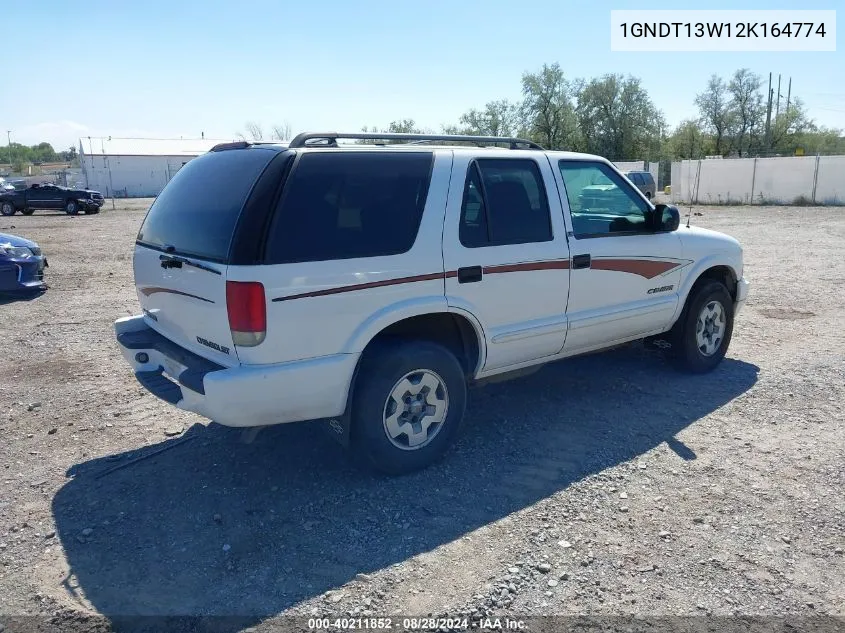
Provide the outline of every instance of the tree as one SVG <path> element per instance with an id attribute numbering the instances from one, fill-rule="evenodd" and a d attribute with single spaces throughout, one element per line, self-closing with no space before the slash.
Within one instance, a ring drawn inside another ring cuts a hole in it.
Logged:
<path id="1" fill-rule="evenodd" d="M 728 90 L 730 94 L 730 108 L 732 120 L 733 145 L 739 156 L 743 157 L 743 152 L 748 153 L 756 137 L 759 137 L 765 113 L 765 109 L 761 92 L 762 80 L 760 76 L 753 73 L 747 68 L 736 70 L 728 85 Z"/>
<path id="2" fill-rule="evenodd" d="M 419 128 L 413 119 L 394 120 L 389 124 L 387 130 L 381 130 L 374 126 L 372 128 L 362 127 L 362 132 L 374 134 L 387 133 L 418 134 L 431 133 L 432 131 L 427 129 Z M 367 144 L 371 142 L 369 139 L 357 141 L 363 144 Z M 403 142 L 405 141 L 384 141 L 388 143 Z"/>
<path id="3" fill-rule="evenodd" d="M 818 127 L 811 125 L 809 129 L 803 132 L 796 133 L 793 139 L 793 150 L 799 148 L 803 149 L 804 153 L 808 155 L 814 154 L 837 155 L 845 154 L 845 132 L 840 129 L 834 129 L 823 127 Z"/>
<path id="4" fill-rule="evenodd" d="M 522 106 L 522 113 L 532 139 L 549 149 L 576 149 L 579 144 L 578 128 L 573 103 L 573 86 L 565 77 L 559 64 L 555 63 L 551 65 L 544 65 L 540 71 L 535 73 L 525 72 L 522 77 L 522 91 L 524 99 Z"/>
<path id="5" fill-rule="evenodd" d="M 726 84 L 718 75 L 714 74 L 710 77 L 705 91 L 697 95 L 695 99 L 704 128 L 713 135 L 713 140 L 715 144 L 715 154 L 723 155 L 723 144 L 731 123 L 730 95 Z"/>
<path id="6" fill-rule="evenodd" d="M 417 126 L 416 122 L 412 119 L 402 119 L 404 120 L 393 121 L 389 124 L 387 132 L 392 133 L 415 134 L 421 134 L 426 132 Z"/>
<path id="7" fill-rule="evenodd" d="M 77 158 L 77 150 L 75 146 L 70 146 L 68 149 L 57 153 L 57 160 L 65 162 L 75 162 Z"/>
<path id="8" fill-rule="evenodd" d="M 460 116 L 460 125 L 454 128 L 450 128 L 450 133 L 485 136 L 519 136 L 523 134 L 523 124 L 521 114 L 521 106 L 505 99 L 488 102 L 482 110 L 472 109 Z"/>
<path id="9" fill-rule="evenodd" d="M 782 153 L 793 154 L 797 146 L 796 139 L 805 132 L 816 131 L 812 121 L 808 119 L 803 104 L 797 97 L 786 109 L 777 115 L 771 125 L 770 132 L 770 139 L 771 147 L 774 151 Z"/>
<path id="10" fill-rule="evenodd" d="M 653 103 L 637 77 L 610 74 L 590 81 L 579 91 L 576 111 L 586 150 L 616 160 L 631 158 L 648 158 L 657 155 L 665 123 L 662 115 Z"/>
<path id="11" fill-rule="evenodd" d="M 30 159 L 34 162 L 40 163 L 53 162 L 57 160 L 57 155 L 51 144 L 46 142 L 42 142 L 30 148 Z"/>
<path id="12" fill-rule="evenodd" d="M 14 157 L 11 166 L 11 171 L 14 173 L 22 174 L 29 163 L 20 157 Z"/>
<path id="13" fill-rule="evenodd" d="M 290 140 L 292 137 L 291 125 L 287 122 L 282 123 L 284 124 L 279 125 L 275 125 L 272 127 L 271 138 L 275 140 L 283 141 Z"/>
<path id="14" fill-rule="evenodd" d="M 706 150 L 709 140 L 705 135 L 701 129 L 698 121 L 689 119 L 681 122 L 676 128 L 667 140 L 669 158 L 684 160 L 687 159 L 699 159 L 706 155 Z"/>
<path id="15" fill-rule="evenodd" d="M 247 133 L 252 141 L 259 141 L 264 140 L 264 132 L 262 127 L 258 122 L 250 121 L 252 122 L 247 122 L 245 126 Z"/>

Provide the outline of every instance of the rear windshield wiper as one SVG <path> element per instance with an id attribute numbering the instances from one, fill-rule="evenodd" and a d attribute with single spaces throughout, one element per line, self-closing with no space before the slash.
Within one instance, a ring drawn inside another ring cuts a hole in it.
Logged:
<path id="1" fill-rule="evenodd" d="M 190 260 L 181 256 L 161 254 L 159 258 L 161 263 L 161 268 L 181 268 L 183 264 L 198 268 L 218 275 L 222 275 L 221 271 L 201 263 Z"/>

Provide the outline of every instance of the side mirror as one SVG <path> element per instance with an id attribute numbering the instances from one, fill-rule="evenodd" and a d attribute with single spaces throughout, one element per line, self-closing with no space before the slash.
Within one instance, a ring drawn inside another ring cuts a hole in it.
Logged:
<path id="1" fill-rule="evenodd" d="M 654 209 L 653 222 L 653 227 L 656 232 L 671 232 L 678 229 L 680 222 L 680 214 L 678 209 L 673 205 L 661 204 L 657 204 Z"/>

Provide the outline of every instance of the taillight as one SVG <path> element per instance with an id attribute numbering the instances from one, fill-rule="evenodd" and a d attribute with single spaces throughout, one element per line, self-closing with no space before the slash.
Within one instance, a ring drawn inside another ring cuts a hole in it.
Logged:
<path id="1" fill-rule="evenodd" d="M 259 282 L 248 282 L 226 281 L 226 295 L 228 319 L 233 341 L 235 345 L 247 347 L 259 345 L 266 337 L 266 307 L 264 286 Z"/>

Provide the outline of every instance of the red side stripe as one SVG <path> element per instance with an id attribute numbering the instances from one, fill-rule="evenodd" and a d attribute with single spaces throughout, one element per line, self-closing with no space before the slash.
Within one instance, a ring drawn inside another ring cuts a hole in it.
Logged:
<path id="1" fill-rule="evenodd" d="M 593 259 L 591 263 L 591 269 L 631 273 L 639 275 L 645 278 L 650 279 L 667 272 L 681 265 L 677 262 L 639 259 L 605 258 Z"/>
<path id="2" fill-rule="evenodd" d="M 214 303 L 214 301 L 208 299 L 200 296 L 173 289 L 158 287 L 144 287 L 139 289 L 140 292 L 146 296 L 150 296 L 157 293 L 173 294 L 197 299 L 205 302 Z"/>

